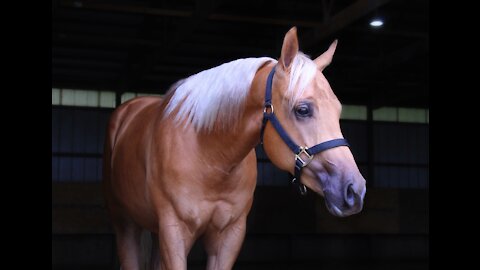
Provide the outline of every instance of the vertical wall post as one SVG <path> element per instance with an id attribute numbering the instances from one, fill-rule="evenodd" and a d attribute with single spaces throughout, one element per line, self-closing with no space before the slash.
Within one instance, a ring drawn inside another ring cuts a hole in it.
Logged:
<path id="1" fill-rule="evenodd" d="M 117 106 L 121 105 L 121 97 L 123 93 L 123 91 L 117 91 L 119 90 L 115 91 L 116 96 L 115 97 L 115 104 L 116 106 L 114 107 L 119 107 Z"/>
<path id="2" fill-rule="evenodd" d="M 367 170 L 368 176 L 367 183 L 369 187 L 374 186 L 375 186 L 374 157 L 374 135 L 373 112 L 373 98 L 374 97 L 370 98 L 367 107 Z"/>

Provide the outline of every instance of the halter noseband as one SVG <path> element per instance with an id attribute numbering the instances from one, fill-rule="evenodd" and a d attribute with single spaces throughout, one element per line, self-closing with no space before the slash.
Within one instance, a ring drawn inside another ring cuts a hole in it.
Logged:
<path id="1" fill-rule="evenodd" d="M 274 108 L 272 102 L 272 82 L 275 71 L 275 67 L 273 67 L 267 79 L 266 88 L 263 120 L 261 132 L 261 140 L 263 144 L 263 137 L 265 128 L 268 121 L 270 121 L 277 132 L 282 139 L 292 151 L 295 155 L 295 165 L 294 178 L 292 179 L 292 183 L 298 186 L 299 190 L 302 195 L 305 195 L 307 191 L 306 187 L 300 182 L 301 170 L 309 164 L 314 157 L 314 155 L 329 149 L 341 146 L 349 146 L 348 142 L 343 138 L 326 141 L 309 148 L 305 146 L 304 147 L 296 145 L 281 125 L 274 113 Z"/>

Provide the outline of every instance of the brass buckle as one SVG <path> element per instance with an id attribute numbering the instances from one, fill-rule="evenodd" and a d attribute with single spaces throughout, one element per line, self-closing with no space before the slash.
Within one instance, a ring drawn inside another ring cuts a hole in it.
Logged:
<path id="1" fill-rule="evenodd" d="M 306 166 L 311 162 L 314 157 L 314 155 L 310 155 L 306 150 L 308 150 L 308 147 L 304 147 L 300 146 L 300 150 L 299 152 L 295 154 L 295 161 L 299 160 L 301 162 L 301 166 L 302 168 Z M 307 157 L 306 161 L 300 156 L 303 154 Z"/>

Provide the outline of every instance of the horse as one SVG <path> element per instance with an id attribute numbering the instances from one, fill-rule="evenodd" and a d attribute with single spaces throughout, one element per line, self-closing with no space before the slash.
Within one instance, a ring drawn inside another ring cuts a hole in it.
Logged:
<path id="1" fill-rule="evenodd" d="M 341 110 L 341 104 L 322 72 L 331 62 L 337 45 L 336 39 L 325 52 L 313 60 L 299 50 L 297 31 L 294 26 L 285 34 L 279 60 L 267 57 L 238 59 L 195 74 L 172 85 L 164 97 L 138 97 L 122 104 L 112 114 L 107 129 L 104 157 L 104 174 L 103 189 L 106 205 L 115 235 L 120 266 L 124 270 L 140 269 L 140 236 L 143 230 L 150 231 L 152 238 L 151 269 L 187 269 L 187 257 L 192 246 L 197 240 L 202 241 L 207 255 L 207 270 L 232 269 L 245 237 L 247 216 L 252 206 L 257 175 L 255 147 L 261 142 L 267 155 L 275 166 L 294 175 L 294 180 L 303 192 L 309 189 L 323 197 L 330 214 L 341 217 L 352 215 L 361 211 L 366 190 L 365 181 L 358 168 L 348 145 L 342 134 L 339 122 Z"/>

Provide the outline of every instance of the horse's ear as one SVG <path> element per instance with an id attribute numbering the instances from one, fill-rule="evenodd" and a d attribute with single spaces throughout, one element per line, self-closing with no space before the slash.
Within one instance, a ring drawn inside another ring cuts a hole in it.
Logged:
<path id="1" fill-rule="evenodd" d="M 297 35 L 297 31 L 296 27 L 292 27 L 285 35 L 282 47 L 281 54 L 279 61 L 281 65 L 281 67 L 287 70 L 289 69 L 294 59 L 298 52 L 299 48 Z"/>
<path id="2" fill-rule="evenodd" d="M 314 61 L 316 64 L 319 70 L 322 71 L 331 63 L 333 57 L 338 41 L 339 40 L 335 39 L 330 46 L 327 51 L 322 54 L 315 59 Z"/>

